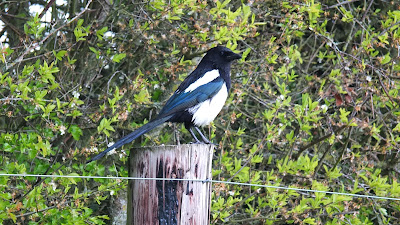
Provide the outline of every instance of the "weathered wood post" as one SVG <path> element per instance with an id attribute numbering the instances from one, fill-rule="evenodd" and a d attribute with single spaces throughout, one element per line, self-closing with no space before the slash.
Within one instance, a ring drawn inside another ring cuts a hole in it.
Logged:
<path id="1" fill-rule="evenodd" d="M 155 180 L 130 180 L 128 191 L 127 225 L 185 225 L 189 224 L 196 225 L 204 225 L 209 224 L 210 220 L 211 194 L 211 182 L 206 182 Z M 133 177 L 158 178 L 207 179 L 212 179 L 211 174 L 211 170 L 213 150 L 213 145 L 199 144 L 183 144 L 185 145 L 163 146 L 151 147 L 132 149 L 130 156 L 129 175 Z"/>

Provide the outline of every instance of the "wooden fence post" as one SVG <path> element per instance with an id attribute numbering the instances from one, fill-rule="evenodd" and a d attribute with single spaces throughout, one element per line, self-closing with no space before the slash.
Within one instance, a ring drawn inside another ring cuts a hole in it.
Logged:
<path id="1" fill-rule="evenodd" d="M 205 225 L 210 223 L 211 191 L 211 182 L 178 181 L 138 180 L 130 180 L 128 187 L 128 205 L 127 212 L 128 214 L 127 225 L 185 225 L 189 224 L 194 225 Z M 160 178 L 205 179 L 212 179 L 211 170 L 213 150 L 213 145 L 199 144 L 186 144 L 182 145 L 149 147 L 133 149 L 131 151 L 129 162 L 129 174 L 131 177 Z"/>

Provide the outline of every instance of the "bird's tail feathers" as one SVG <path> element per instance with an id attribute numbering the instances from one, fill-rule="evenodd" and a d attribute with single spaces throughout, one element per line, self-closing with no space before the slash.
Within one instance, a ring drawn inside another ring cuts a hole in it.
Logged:
<path id="1" fill-rule="evenodd" d="M 131 133 L 125 136 L 116 142 L 116 143 L 109 147 L 105 150 L 86 162 L 86 163 L 90 163 L 91 162 L 99 159 L 106 155 L 106 154 L 112 150 L 120 147 L 124 145 L 133 141 L 142 135 L 146 133 L 165 122 L 173 116 L 168 116 L 166 117 L 158 118 L 154 120 L 149 122 Z"/>

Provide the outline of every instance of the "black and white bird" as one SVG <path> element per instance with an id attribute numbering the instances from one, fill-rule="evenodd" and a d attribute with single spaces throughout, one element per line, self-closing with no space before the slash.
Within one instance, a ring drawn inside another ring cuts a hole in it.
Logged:
<path id="1" fill-rule="evenodd" d="M 228 96 L 231 85 L 230 72 L 232 62 L 237 59 L 241 59 L 241 55 L 235 53 L 222 45 L 209 49 L 197 67 L 180 85 L 161 110 L 156 118 L 119 140 L 114 144 L 87 162 L 89 162 L 100 159 L 110 151 L 131 142 L 140 136 L 146 133 L 165 122 L 170 122 L 183 123 L 193 137 L 196 143 L 205 143 L 209 144 L 210 142 L 202 133 L 198 127 L 209 125 L 214 120 L 221 110 Z M 193 128 L 200 134 L 202 141 L 197 138 L 193 131 Z"/>

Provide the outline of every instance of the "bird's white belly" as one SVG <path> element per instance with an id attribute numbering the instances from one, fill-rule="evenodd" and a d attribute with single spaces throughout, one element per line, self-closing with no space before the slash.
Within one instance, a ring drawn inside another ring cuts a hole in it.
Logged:
<path id="1" fill-rule="evenodd" d="M 189 109 L 189 110 L 193 115 L 192 119 L 193 123 L 197 126 L 204 126 L 208 125 L 214 120 L 221 110 L 225 103 L 228 96 L 228 91 L 225 83 L 224 83 L 219 91 L 214 97 L 203 102 L 194 107 Z"/>

